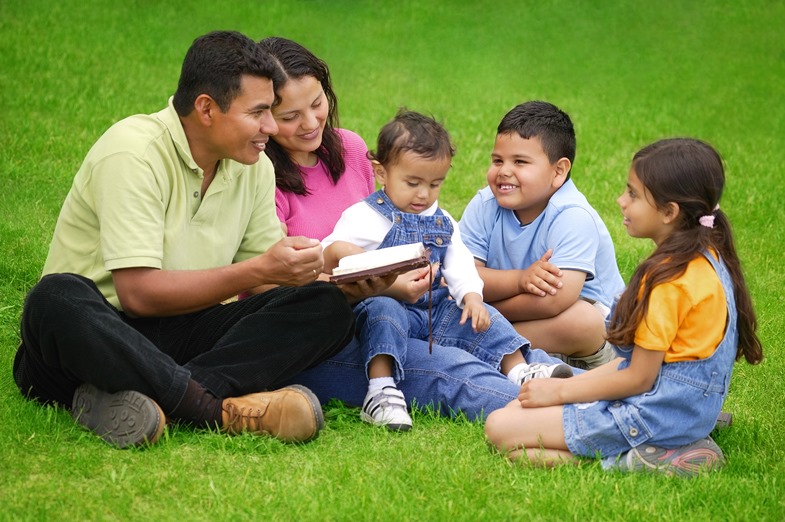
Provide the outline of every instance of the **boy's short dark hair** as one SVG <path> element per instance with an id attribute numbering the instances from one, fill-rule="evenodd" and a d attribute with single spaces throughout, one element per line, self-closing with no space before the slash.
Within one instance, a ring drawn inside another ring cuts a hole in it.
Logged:
<path id="1" fill-rule="evenodd" d="M 244 75 L 269 78 L 275 85 L 282 80 L 282 74 L 278 65 L 256 42 L 236 31 L 214 31 L 196 39 L 187 52 L 183 62 L 178 87 L 173 99 L 174 108 L 180 116 L 187 116 L 193 110 L 196 98 L 202 94 L 207 94 L 216 102 L 222 112 L 226 112 L 234 99 L 241 94 L 241 80 Z"/>
<path id="2" fill-rule="evenodd" d="M 543 101 L 528 101 L 515 107 L 504 116 L 497 129 L 497 134 L 506 134 L 517 133 L 521 138 L 526 139 L 537 137 L 541 143 L 545 153 L 552 164 L 564 157 L 574 163 L 576 148 L 576 139 L 573 124 L 569 116 L 554 105 Z"/>
<path id="3" fill-rule="evenodd" d="M 433 118 L 401 107 L 395 117 L 395 118 L 382 127 L 378 136 L 376 151 L 368 153 L 369 159 L 377 161 L 387 167 L 396 164 L 404 152 L 411 152 L 422 157 L 430 159 L 452 157 L 456 154 L 449 135 L 445 128 Z"/>

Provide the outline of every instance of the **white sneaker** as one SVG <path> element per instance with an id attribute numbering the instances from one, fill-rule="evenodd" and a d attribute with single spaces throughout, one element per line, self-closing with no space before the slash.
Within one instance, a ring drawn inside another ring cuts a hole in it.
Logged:
<path id="1" fill-rule="evenodd" d="M 395 387 L 387 386 L 375 392 L 372 396 L 370 391 L 366 396 L 361 413 L 361 417 L 363 421 L 379 426 L 385 426 L 389 429 L 395 431 L 408 431 L 412 426 L 412 420 L 407 411 L 407 406 L 403 393 Z"/>
<path id="2" fill-rule="evenodd" d="M 526 365 L 519 373 L 516 381 L 518 385 L 522 385 L 523 383 L 536 378 L 568 378 L 573 376 L 572 368 L 566 364 L 555 364 L 551 365 L 540 363 Z"/>

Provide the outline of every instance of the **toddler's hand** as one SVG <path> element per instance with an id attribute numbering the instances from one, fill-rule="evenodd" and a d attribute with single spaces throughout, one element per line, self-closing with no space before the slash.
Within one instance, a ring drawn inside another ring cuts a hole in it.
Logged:
<path id="1" fill-rule="evenodd" d="M 482 297 L 475 293 L 468 293 L 464 298 L 464 305 L 460 322 L 462 326 L 470 317 L 472 321 L 472 327 L 475 332 L 486 331 L 490 324 L 490 318 L 489 313 L 483 302 Z"/>
<path id="2" fill-rule="evenodd" d="M 558 289 L 562 287 L 562 272 L 557 266 L 549 262 L 553 252 L 550 248 L 540 259 L 536 261 L 529 267 L 523 270 L 519 283 L 519 288 L 522 293 L 528 293 L 540 296 L 544 296 L 548 294 L 555 295 Z"/>
<path id="3" fill-rule="evenodd" d="M 415 269 L 399 275 L 395 281 L 383 295 L 408 303 L 414 303 L 427 292 L 431 284 L 431 280 L 430 271 L 435 276 L 438 265 L 432 265 L 430 268 L 426 267 Z"/>

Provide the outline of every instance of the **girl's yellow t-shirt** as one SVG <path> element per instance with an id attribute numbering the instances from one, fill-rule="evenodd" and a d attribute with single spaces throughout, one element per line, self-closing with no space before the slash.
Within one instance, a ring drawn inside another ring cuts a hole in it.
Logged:
<path id="1" fill-rule="evenodd" d="M 635 344 L 646 349 L 665 352 L 664 363 L 704 359 L 712 355 L 723 338 L 727 321 L 727 310 L 724 290 L 720 280 L 712 265 L 702 254 L 689 263 L 684 274 L 677 279 L 655 286 L 651 292 L 647 316 L 640 323 L 635 335 Z"/>

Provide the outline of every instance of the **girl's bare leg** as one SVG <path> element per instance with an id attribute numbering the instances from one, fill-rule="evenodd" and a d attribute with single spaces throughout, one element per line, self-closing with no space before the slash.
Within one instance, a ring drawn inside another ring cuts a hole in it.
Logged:
<path id="1" fill-rule="evenodd" d="M 566 446 L 562 422 L 563 406 L 555 406 L 540 408 L 524 408 L 514 401 L 506 407 L 492 412 L 486 420 L 485 433 L 490 443 L 512 460 L 526 458 L 529 462 L 550 465 L 575 459 Z"/>

